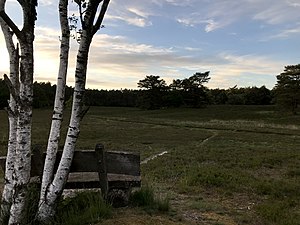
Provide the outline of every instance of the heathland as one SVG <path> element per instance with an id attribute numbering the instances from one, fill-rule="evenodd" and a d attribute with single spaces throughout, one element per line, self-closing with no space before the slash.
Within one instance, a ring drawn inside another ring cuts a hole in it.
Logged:
<path id="1" fill-rule="evenodd" d="M 149 212 L 137 207 L 114 209 L 111 218 L 103 220 L 101 224 L 208 224 L 249 224 L 296 225 L 300 222 L 300 116 L 286 113 L 277 110 L 275 106 L 247 106 L 219 105 L 196 109 L 188 108 L 149 110 L 142 110 L 137 108 L 105 107 L 91 107 L 82 122 L 80 137 L 76 149 L 93 149 L 96 143 L 103 143 L 106 149 L 113 150 L 123 150 L 140 153 L 142 161 L 146 162 L 141 165 L 142 184 L 153 189 L 156 196 L 169 200 L 170 209 L 167 213 Z M 33 145 L 46 146 L 52 113 L 50 109 L 35 109 L 33 115 Z M 7 141 L 7 117 L 5 111 L 0 110 L 0 154 L 5 156 Z M 69 112 L 65 116 L 61 147 L 66 131 Z M 146 161 L 153 156 L 158 157 Z"/>

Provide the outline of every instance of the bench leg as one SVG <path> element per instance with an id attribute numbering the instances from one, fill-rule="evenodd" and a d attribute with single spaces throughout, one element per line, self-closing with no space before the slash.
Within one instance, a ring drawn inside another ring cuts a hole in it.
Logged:
<path id="1" fill-rule="evenodd" d="M 118 207 L 124 207 L 128 205 L 129 201 L 130 194 L 131 192 L 131 188 L 126 188 L 120 189 L 112 188 L 111 190 L 110 188 L 107 194 L 107 200 L 112 206 L 117 208 Z"/>

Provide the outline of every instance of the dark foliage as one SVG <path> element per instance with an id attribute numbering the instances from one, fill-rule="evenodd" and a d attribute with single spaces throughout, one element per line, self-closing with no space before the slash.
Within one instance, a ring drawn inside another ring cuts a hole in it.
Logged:
<path id="1" fill-rule="evenodd" d="M 147 109 L 153 110 L 154 109 L 158 109 L 164 106 L 165 105 L 163 101 L 163 100 L 167 94 L 168 88 L 166 82 L 158 76 L 150 75 L 151 76 L 146 76 L 146 78 L 138 82 L 138 87 L 143 89 L 140 96 L 139 97 L 138 102 L 138 106 L 142 108 Z"/>
<path id="2" fill-rule="evenodd" d="M 167 107 L 191 107 L 196 108 L 203 107 L 209 104 L 217 105 L 221 104 L 244 105 L 268 105 L 273 103 L 273 92 L 264 86 L 260 87 L 253 87 L 239 88 L 235 87 L 227 89 L 209 89 L 203 85 L 209 81 L 209 71 L 202 73 L 196 73 L 192 76 L 182 80 L 176 79 L 168 86 L 165 81 L 158 76 L 151 75 L 139 81 L 138 86 L 141 90 L 130 90 L 126 89 L 116 90 L 107 90 L 87 89 L 85 93 L 84 102 L 86 106 L 135 107 L 139 107 L 145 109 L 157 109 Z M 52 85 L 48 82 L 39 83 L 35 81 L 34 86 L 34 96 L 33 107 L 37 108 L 52 107 L 54 103 L 56 85 Z M 5 84 L 4 80 L 0 79 L 0 110 L 8 105 L 9 91 Z M 277 97 L 277 101 L 280 102 L 279 96 L 283 97 L 293 95 L 292 91 L 286 94 L 283 89 L 278 84 L 276 88 Z M 66 86 L 66 105 L 68 106 L 72 100 L 73 88 Z M 285 93 L 283 96 L 278 93 Z"/>
<path id="3" fill-rule="evenodd" d="M 281 74 L 277 75 L 277 83 L 275 87 L 275 89 L 276 103 L 294 114 L 296 114 L 298 106 L 299 106 L 300 102 L 300 64 L 296 65 L 292 65 L 286 66 L 284 70 Z"/>
<path id="4" fill-rule="evenodd" d="M 7 102 L 9 98 L 9 91 L 3 79 L 0 79 L 0 109 L 4 109 L 3 108 L 8 106 L 8 102 Z"/>

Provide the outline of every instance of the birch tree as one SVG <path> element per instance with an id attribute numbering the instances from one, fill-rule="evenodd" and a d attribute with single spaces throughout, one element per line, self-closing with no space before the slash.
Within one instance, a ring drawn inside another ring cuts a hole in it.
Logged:
<path id="1" fill-rule="evenodd" d="M 23 12 L 23 28 L 20 30 L 5 12 L 5 0 L 0 0 L 0 21 L 9 53 L 11 69 L 10 80 L 6 75 L 5 78 L 10 88 L 11 96 L 10 103 L 8 109 L 10 121 L 10 141 L 8 147 L 8 151 L 6 171 L 6 183 L 2 198 L 6 204 L 3 205 L 3 212 L 9 212 L 9 225 L 22 224 L 23 215 L 26 198 L 26 194 L 30 178 L 31 158 L 31 128 L 32 104 L 33 90 L 32 86 L 33 80 L 33 51 L 34 29 L 36 17 L 36 8 L 37 4 L 36 0 L 18 0 Z M 61 160 L 57 171 L 54 171 L 54 167 L 60 134 L 63 109 L 64 93 L 68 63 L 70 31 L 68 21 L 68 0 L 60 0 L 59 7 L 61 29 L 60 64 L 57 82 L 56 96 L 54 110 L 49 138 L 40 194 L 40 204 L 37 214 L 37 218 L 40 222 L 47 223 L 52 219 L 55 213 L 57 202 L 61 195 L 68 176 L 74 153 L 76 143 L 80 130 L 80 122 L 85 113 L 83 106 L 83 97 L 85 90 L 86 77 L 89 51 L 93 37 L 100 28 L 110 0 L 75 0 L 79 10 L 79 17 L 81 24 L 79 44 L 75 75 L 75 84 L 71 117 Z M 12 36 L 16 34 L 21 50 L 21 55 L 19 61 L 18 48 L 15 48 Z M 20 79 L 17 78 L 20 73 Z"/>
<path id="2" fill-rule="evenodd" d="M 61 125 L 63 118 L 63 114 L 65 94 L 66 79 L 67 75 L 70 40 L 70 34 L 68 12 L 68 0 L 59 0 L 59 15 L 61 31 L 61 36 L 60 43 L 61 41 L 60 50 L 60 62 L 57 81 L 56 95 L 54 104 L 54 108 L 47 148 L 47 152 L 45 161 L 41 187 L 40 200 L 40 205 L 47 204 L 46 192 L 47 194 L 47 189 L 52 181 L 54 172 L 54 168 L 58 146 L 60 138 L 61 129 Z"/>
<path id="3" fill-rule="evenodd" d="M 44 223 L 50 220 L 54 217 L 57 202 L 61 195 L 64 187 L 67 180 L 73 157 L 75 148 L 75 145 L 80 132 L 80 122 L 85 113 L 83 106 L 83 97 L 85 90 L 86 79 L 88 59 L 88 55 L 93 37 L 100 28 L 110 0 L 96 0 L 82 1 L 74 1 L 78 4 L 80 21 L 82 27 L 80 33 L 80 42 L 77 55 L 75 78 L 75 84 L 73 98 L 72 111 L 69 126 L 61 159 L 57 170 L 51 182 L 50 182 L 53 172 L 47 172 L 53 170 L 53 164 L 54 160 L 49 157 L 49 163 L 45 164 L 43 179 L 43 189 L 41 192 L 40 204 L 37 217 L 40 221 Z M 55 155 L 53 151 L 48 149 L 47 155 Z M 59 128 L 54 128 L 53 132 L 59 132 Z M 53 143 L 57 144 L 57 139 L 54 139 Z M 65 15 L 61 12 L 61 16 Z M 50 137 L 48 142 L 51 142 Z M 56 99 L 57 101 L 58 96 L 57 94 Z"/>
<path id="4" fill-rule="evenodd" d="M 18 86 L 17 75 L 14 75 L 12 81 L 5 75 L 5 78 L 9 84 L 11 95 L 13 99 L 10 103 L 10 108 L 9 112 L 14 119 L 12 121 L 10 135 L 15 145 L 11 143 L 9 147 L 7 168 L 11 172 L 8 172 L 8 181 L 5 185 L 6 190 L 3 194 L 3 198 L 10 206 L 9 225 L 14 225 L 22 223 L 25 204 L 26 202 L 27 190 L 30 179 L 31 159 L 31 120 L 32 114 L 33 86 L 33 50 L 34 28 L 36 17 L 36 8 L 37 4 L 36 0 L 31 0 L 27 1 L 23 0 L 18 0 L 23 12 L 23 25 L 21 31 L 5 12 L 5 0 L 0 0 L 0 16 L 2 20 L 1 25 L 4 29 L 4 33 L 11 61 L 11 65 L 18 69 L 20 77 L 20 86 Z M 21 50 L 20 60 L 13 65 L 12 60 L 14 56 L 14 52 L 12 39 L 12 35 L 16 35 L 17 38 L 20 45 L 20 52 Z"/>
<path id="5" fill-rule="evenodd" d="M 4 78 L 6 82 L 10 88 L 10 98 L 8 106 L 6 110 L 8 114 L 9 124 L 9 135 L 7 155 L 6 166 L 6 171 L 4 179 L 5 183 L 2 195 L 1 218 L 6 217 L 9 213 L 10 207 L 12 203 L 13 185 L 13 179 L 14 163 L 16 155 L 16 144 L 17 122 L 17 107 L 15 98 L 16 94 L 12 92 L 19 92 L 19 53 L 18 46 L 16 47 L 13 41 L 13 34 L 10 30 L 9 26 L 0 17 L 0 24 L 3 32 L 7 47 L 9 55 L 10 67 L 10 72 L 9 79 L 5 73 Z M 2 3 L 1 8 L 3 9 L 4 5 Z"/>

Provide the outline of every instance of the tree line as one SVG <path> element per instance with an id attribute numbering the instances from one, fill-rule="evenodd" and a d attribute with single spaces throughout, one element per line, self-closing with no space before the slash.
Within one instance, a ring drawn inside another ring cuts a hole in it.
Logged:
<path id="1" fill-rule="evenodd" d="M 88 106 L 135 107 L 139 107 L 145 109 L 157 109 L 167 107 L 191 107 L 196 108 L 203 107 L 207 105 L 221 105 L 225 104 L 234 105 L 264 105 L 277 104 L 282 107 L 291 112 L 296 113 L 300 99 L 300 65 L 294 65 L 286 66 L 284 71 L 277 76 L 277 83 L 274 88 L 270 90 L 264 86 L 258 87 L 239 87 L 235 86 L 227 89 L 209 89 L 204 85 L 210 80 L 209 72 L 197 73 L 188 78 L 182 79 L 175 79 L 168 85 L 160 76 L 148 75 L 137 83 L 138 90 L 127 89 L 115 90 L 108 90 L 86 89 L 84 97 L 84 104 Z M 55 96 L 56 86 L 48 82 L 34 82 L 33 87 L 34 91 L 33 108 L 41 108 L 53 106 Z M 7 107 L 7 101 L 9 98 L 9 91 L 3 79 L 0 79 L 0 109 Z M 65 104 L 71 103 L 73 92 L 73 88 L 66 85 L 65 96 Z"/>
<path id="2" fill-rule="evenodd" d="M 244 105 L 268 105 L 274 103 L 274 91 L 269 89 L 264 86 L 258 87 L 254 87 L 238 88 L 237 86 L 227 89 L 210 89 L 204 86 L 197 76 L 202 73 L 198 73 L 188 78 L 182 80 L 176 79 L 169 85 L 162 79 L 158 76 L 151 75 L 138 82 L 139 90 L 131 90 L 127 89 L 115 90 L 106 90 L 88 89 L 85 91 L 84 104 L 90 106 L 108 106 L 131 107 L 140 107 L 146 109 L 156 109 L 164 107 L 202 107 L 206 105 L 212 104 L 216 105 L 221 104 Z M 34 91 L 33 108 L 43 108 L 53 106 L 55 96 L 56 86 L 48 82 L 34 82 L 33 87 Z M 4 81 L 0 78 L 0 109 L 7 107 L 9 96 L 9 91 Z M 69 86 L 66 86 L 65 94 L 66 98 L 65 102 L 66 106 L 72 100 L 73 88 Z"/>

